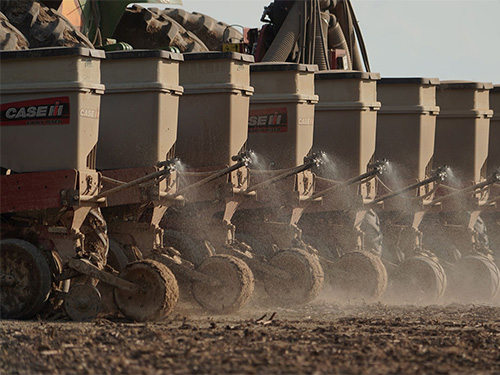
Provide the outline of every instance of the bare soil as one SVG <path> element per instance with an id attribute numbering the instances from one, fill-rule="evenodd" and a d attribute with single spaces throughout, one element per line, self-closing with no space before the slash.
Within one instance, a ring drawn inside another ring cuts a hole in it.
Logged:
<path id="1" fill-rule="evenodd" d="M 189 374 L 496 374 L 500 374 L 500 307 L 473 305 L 456 305 L 419 307 L 413 306 L 399 307 L 380 304 L 343 306 L 317 302 L 297 309 L 253 310 L 248 309 L 231 316 L 208 316 L 180 307 L 166 321 L 154 323 L 130 323 L 120 319 L 101 319 L 86 324 L 63 321 L 16 321 L 4 320 L 0 322 L 0 374 Z"/>

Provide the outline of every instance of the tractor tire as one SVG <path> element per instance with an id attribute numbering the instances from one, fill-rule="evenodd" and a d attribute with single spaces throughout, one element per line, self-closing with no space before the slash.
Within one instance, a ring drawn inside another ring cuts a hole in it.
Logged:
<path id="1" fill-rule="evenodd" d="M 302 249 L 293 248 L 280 251 L 273 257 L 269 260 L 269 264 L 288 273 L 292 278 L 288 279 L 266 275 L 264 282 L 264 286 L 267 293 L 271 298 L 271 302 L 276 305 L 284 307 L 302 305 L 314 300 L 322 290 L 324 279 L 324 273 L 319 261 L 315 256 Z"/>
<path id="2" fill-rule="evenodd" d="M 383 294 L 387 288 L 388 278 L 386 269 L 379 257 L 365 251 L 352 251 L 344 254 L 334 265 L 330 270 L 331 274 L 328 276 L 335 295 L 352 300 L 374 301 L 379 299 Z"/>
<path id="3" fill-rule="evenodd" d="M 91 42 L 70 23 L 62 14 L 55 10 L 44 6 L 39 1 L 25 0 L 2 0 L 0 9 L 9 20 L 11 24 L 23 34 L 29 43 L 29 48 L 53 47 L 58 46 L 94 48 Z"/>
<path id="4" fill-rule="evenodd" d="M 167 49 L 171 47 L 176 47 L 181 53 L 192 52 L 206 52 L 209 50 L 200 39 L 166 15 L 154 9 L 147 9 L 134 4 L 131 8 L 127 8 L 121 18 L 114 32 L 113 37 L 121 42 L 126 42 L 136 49 L 144 48 L 149 49 Z"/>
<path id="5" fill-rule="evenodd" d="M 9 22 L 7 18 L 4 14 L 0 12 L 0 50 L 20 50 L 29 48 L 29 44 L 27 40 L 22 33 L 18 30 Z"/>
<path id="6" fill-rule="evenodd" d="M 0 270 L 2 278 L 0 292 L 0 317 L 14 319 L 28 319 L 33 317 L 40 312 L 48 300 L 51 289 L 52 281 L 50 268 L 46 258 L 42 251 L 29 242 L 18 239 L 5 239 L 0 241 Z"/>
<path id="7" fill-rule="evenodd" d="M 394 270 L 389 275 L 389 285 L 387 295 L 387 302 L 408 303 L 415 304 L 426 305 L 438 302 L 443 296 L 446 290 L 447 284 L 447 278 L 444 270 L 437 260 L 425 255 L 418 255 L 405 260 Z"/>
<path id="8" fill-rule="evenodd" d="M 206 259 L 196 270 L 214 278 L 220 282 L 220 285 L 215 287 L 202 282 L 193 281 L 192 286 L 192 294 L 196 302 L 202 307 L 212 313 L 223 314 L 228 314 L 239 310 L 248 302 L 252 295 L 254 290 L 254 278 L 251 270 L 246 263 L 239 259 L 229 255 L 216 255 Z"/>
<path id="9" fill-rule="evenodd" d="M 143 260 L 128 264 L 119 276 L 124 279 L 138 285 L 140 289 L 136 291 L 128 291 L 117 288 L 114 289 L 114 296 L 116 304 L 120 310 L 126 317 L 135 321 L 154 321 L 162 319 L 172 312 L 179 299 L 179 289 L 175 277 L 169 269 L 164 265 L 156 261 L 150 260 Z"/>
<path id="10" fill-rule="evenodd" d="M 207 47 L 211 51 L 222 51 L 222 45 L 224 41 L 233 42 L 239 42 L 243 39 L 243 35 L 238 31 L 227 24 L 218 21 L 206 15 L 195 12 L 191 13 L 179 8 L 173 9 L 166 9 L 161 13 L 174 20 L 183 27 L 198 37 Z"/>

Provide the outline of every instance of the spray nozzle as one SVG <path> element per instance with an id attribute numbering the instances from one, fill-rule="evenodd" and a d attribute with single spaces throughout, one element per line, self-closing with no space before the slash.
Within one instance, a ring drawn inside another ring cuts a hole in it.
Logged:
<path id="1" fill-rule="evenodd" d="M 436 180 L 441 182 L 445 180 L 448 176 L 449 172 L 450 174 L 451 169 L 449 166 L 445 165 L 444 166 L 438 167 L 434 173 L 434 176 Z"/>
<path id="2" fill-rule="evenodd" d="M 369 164 L 368 166 L 368 170 L 380 175 L 382 174 L 388 169 L 389 165 L 389 161 L 386 159 L 381 159 Z"/>
<path id="3" fill-rule="evenodd" d="M 155 165 L 159 168 L 164 168 L 169 171 L 172 172 L 176 170 L 177 168 L 178 163 L 180 162 L 179 158 L 175 157 L 168 160 L 159 162 Z"/>
<path id="4" fill-rule="evenodd" d="M 253 151 L 249 150 L 245 151 L 242 151 L 237 154 L 238 155 L 233 155 L 231 158 L 232 161 L 238 162 L 238 164 L 242 164 L 242 166 L 247 166 L 251 164 L 252 163 L 252 159 L 251 154 L 252 156 Z"/>
<path id="5" fill-rule="evenodd" d="M 304 157 L 304 164 L 312 164 L 317 167 L 318 167 L 324 163 L 325 159 L 325 152 L 321 151 L 320 151 L 313 153 L 309 156 Z"/>

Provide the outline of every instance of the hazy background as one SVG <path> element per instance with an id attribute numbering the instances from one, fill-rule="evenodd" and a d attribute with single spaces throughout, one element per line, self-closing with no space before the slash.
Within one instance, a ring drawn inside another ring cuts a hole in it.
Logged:
<path id="1" fill-rule="evenodd" d="M 500 84 L 500 0 L 351 0 L 360 25 L 368 52 L 371 70 L 385 76 L 413 76 L 436 77 L 442 80 L 454 79 L 479 81 Z M 182 0 L 186 10 L 204 13 L 218 20 L 231 24 L 237 24 L 249 27 L 261 27 L 260 19 L 264 6 L 270 4 L 271 0 Z"/>

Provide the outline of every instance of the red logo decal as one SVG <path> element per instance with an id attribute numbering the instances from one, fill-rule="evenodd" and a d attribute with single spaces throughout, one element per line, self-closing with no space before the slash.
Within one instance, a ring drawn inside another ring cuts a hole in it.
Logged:
<path id="1" fill-rule="evenodd" d="M 56 125 L 69 124 L 70 120 L 70 106 L 69 97 L 57 97 L 55 98 L 50 98 L 8 103 L 2 104 L 0 107 L 1 115 L 0 126 L 31 125 Z"/>
<path id="2" fill-rule="evenodd" d="M 281 107 L 279 108 L 272 108 L 266 109 L 250 110 L 249 117 L 248 125 L 249 133 L 280 133 L 287 132 L 288 128 L 288 124 L 287 107 Z"/>

